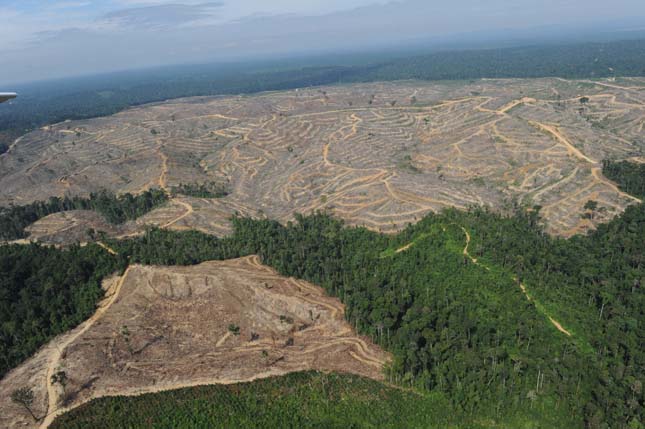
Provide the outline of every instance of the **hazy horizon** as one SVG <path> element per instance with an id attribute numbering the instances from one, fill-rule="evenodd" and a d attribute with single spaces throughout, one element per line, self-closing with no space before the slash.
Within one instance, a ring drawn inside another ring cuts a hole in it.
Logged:
<path id="1" fill-rule="evenodd" d="M 388 1 L 360 0 L 307 1 L 281 0 L 268 4 L 257 0 L 223 1 L 85 0 L 54 0 L 43 6 L 40 0 L 8 0 L 0 8 L 4 23 L 0 30 L 0 87 L 22 82 L 177 64 L 225 62 L 333 52 L 462 41 L 467 46 L 490 38 L 500 40 L 515 38 L 526 40 L 552 39 L 558 35 L 563 39 L 581 37 L 618 38 L 623 34 L 644 30 L 645 2 L 633 0 L 619 0 L 612 2 L 570 0 L 564 1 L 548 0 L 538 5 L 528 1 L 495 0 L 483 5 L 473 0 L 457 0 L 447 4 L 417 0 Z"/>

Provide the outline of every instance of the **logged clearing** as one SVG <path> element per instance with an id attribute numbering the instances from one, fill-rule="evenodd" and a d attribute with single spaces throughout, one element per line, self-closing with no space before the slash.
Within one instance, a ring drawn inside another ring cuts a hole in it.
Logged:
<path id="1" fill-rule="evenodd" d="M 221 262 L 209 262 L 193 267 L 156 267 L 130 266 L 123 276 L 105 280 L 106 298 L 93 316 L 75 329 L 54 339 L 33 357 L 9 373 L 0 383 L 0 427 L 47 427 L 56 416 L 94 398 L 113 395 L 131 395 L 206 384 L 230 384 L 310 369 L 351 373 L 379 380 L 383 377 L 382 368 L 390 357 L 368 340 L 356 335 L 344 319 L 344 307 L 338 300 L 326 296 L 322 289 L 306 282 L 280 276 L 272 270 L 260 264 L 257 256 Z M 46 418 L 36 424 L 24 409 L 10 402 L 9 393 L 20 386 L 32 387 L 35 394 L 35 414 Z M 65 388 L 50 382 L 52 374 L 63 370 L 69 379 Z"/>
<path id="2" fill-rule="evenodd" d="M 116 231 L 106 230 L 112 236 L 135 233 L 148 224 L 177 230 L 195 229 L 220 235 L 230 233 L 229 217 L 235 213 L 287 221 L 295 214 L 327 209 L 352 225 L 363 225 L 375 231 L 395 232 L 429 213 L 444 208 L 486 204 L 503 211 L 515 200 L 541 205 L 548 232 L 564 236 L 583 233 L 621 213 L 635 199 L 619 191 L 614 184 L 602 176 L 600 162 L 605 159 L 642 159 L 645 148 L 645 78 L 624 79 L 612 81 L 580 81 L 557 79 L 482 80 L 469 82 L 401 82 L 331 86 L 249 96 L 188 98 L 136 107 L 109 117 L 55 124 L 23 136 L 0 159 L 0 205 L 26 203 L 56 195 L 81 195 L 104 188 L 117 192 L 139 192 L 150 187 L 171 188 L 179 184 L 216 182 L 228 187 L 229 196 L 219 199 L 181 197 Z M 31 229 L 34 238 L 58 242 L 68 235 L 63 228 L 81 231 L 77 225 L 102 227 L 94 219 L 79 215 L 42 220 Z M 599 209 L 592 219 L 582 218 L 586 201 L 597 200 Z"/>

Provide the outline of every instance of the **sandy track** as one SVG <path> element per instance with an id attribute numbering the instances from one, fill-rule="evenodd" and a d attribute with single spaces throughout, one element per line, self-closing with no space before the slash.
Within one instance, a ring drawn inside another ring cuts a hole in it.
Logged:
<path id="1" fill-rule="evenodd" d="M 469 232 L 463 227 L 460 227 L 464 233 L 466 237 L 466 244 L 462 253 L 471 260 L 475 264 L 489 271 L 491 271 L 489 267 L 483 264 L 479 263 L 477 259 L 471 256 L 468 249 L 471 241 L 471 237 Z M 557 321 L 549 315 L 545 313 L 545 315 L 556 329 L 562 333 L 568 336 L 572 336 L 572 334 L 567 330 Z M 515 281 L 518 282 L 520 288 L 522 292 L 528 301 L 532 302 L 532 299 L 529 294 L 526 285 L 518 281 L 518 279 L 514 278 Z"/>
<path id="2" fill-rule="evenodd" d="M 559 129 L 555 126 L 551 125 L 547 125 L 542 123 L 531 121 L 530 123 L 553 136 L 553 137 L 563 145 L 564 145 L 570 155 L 574 156 L 583 161 L 593 164 L 597 164 L 598 162 L 590 158 L 585 155 L 570 142 L 567 138 L 563 136 Z"/>
<path id="3" fill-rule="evenodd" d="M 52 376 L 60 367 L 60 361 L 67 347 L 88 331 L 110 308 L 119 296 L 120 291 L 130 271 L 129 267 L 116 283 L 112 290 L 108 290 L 108 297 L 101 303 L 93 316 L 81 325 L 80 329 L 75 330 L 73 334 L 65 338 L 63 342 L 57 345 L 56 351 L 51 356 L 46 370 L 47 376 L 46 378 L 47 382 L 48 406 L 47 413 L 40 426 L 42 428 L 47 428 L 59 413 L 58 407 L 60 399 L 60 393 L 56 386 L 51 382 Z"/>
<path id="4" fill-rule="evenodd" d="M 104 249 L 109 253 L 113 255 L 117 255 L 117 252 L 113 249 L 104 243 L 99 241 L 97 241 L 96 244 Z"/>
<path id="5" fill-rule="evenodd" d="M 192 205 L 189 204 L 183 201 L 178 199 L 174 199 L 173 201 L 177 203 L 186 209 L 186 212 L 181 215 L 175 219 L 172 220 L 162 225 L 162 228 L 168 228 L 189 216 L 194 212 Z"/>

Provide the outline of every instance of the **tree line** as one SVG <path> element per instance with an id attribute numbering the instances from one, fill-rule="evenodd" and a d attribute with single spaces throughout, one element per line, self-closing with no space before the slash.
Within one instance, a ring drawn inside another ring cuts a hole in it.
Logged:
<path id="1" fill-rule="evenodd" d="M 54 213 L 75 210 L 90 210 L 95 211 L 102 215 L 108 223 L 121 224 L 129 220 L 133 220 L 145 214 L 169 200 L 164 190 L 152 189 L 135 196 L 128 193 L 117 196 L 105 190 L 90 194 L 88 198 L 80 197 L 52 197 L 47 201 L 35 202 L 29 205 L 0 207 L 0 240 L 10 241 L 27 237 L 26 227 L 40 219 Z"/>

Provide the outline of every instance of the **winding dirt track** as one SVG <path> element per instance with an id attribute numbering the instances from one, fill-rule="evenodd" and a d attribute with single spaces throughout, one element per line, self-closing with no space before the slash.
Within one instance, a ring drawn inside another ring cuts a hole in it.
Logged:
<path id="1" fill-rule="evenodd" d="M 464 233 L 466 237 L 466 246 L 464 247 L 463 254 L 469 258 L 476 265 L 480 266 L 490 272 L 490 268 L 483 264 L 479 263 L 477 259 L 471 256 L 468 250 L 471 240 L 470 234 L 464 227 L 460 227 Z M 562 333 L 568 336 L 572 336 L 572 334 L 567 330 L 558 322 L 549 315 L 545 313 L 545 315 L 556 329 Z M 528 301 L 532 302 L 532 298 L 530 296 L 526 287 L 524 283 L 519 283 L 519 287 L 525 296 Z M 517 282 L 517 277 L 513 279 Z"/>
<path id="2" fill-rule="evenodd" d="M 186 212 L 169 222 L 163 225 L 162 228 L 168 228 L 191 215 L 194 211 L 193 207 L 189 204 L 183 201 L 176 199 L 172 200 L 185 208 Z"/>
<path id="3" fill-rule="evenodd" d="M 548 133 L 551 135 L 566 148 L 568 153 L 582 161 L 593 164 L 598 164 L 598 162 L 592 159 L 585 155 L 577 148 L 565 137 L 561 133 L 557 126 L 549 125 L 533 121 L 530 121 L 531 124 Z"/>
<path id="4" fill-rule="evenodd" d="M 97 241 L 96 244 L 104 249 L 109 253 L 113 255 L 117 255 L 117 252 L 113 249 L 104 243 L 99 241 Z"/>
<path id="5" fill-rule="evenodd" d="M 50 357 L 46 372 L 48 403 L 47 413 L 40 426 L 42 428 L 46 428 L 52 423 L 56 416 L 65 411 L 57 409 L 60 399 L 60 393 L 56 386 L 51 382 L 53 374 L 57 371 L 60 366 L 60 362 L 66 348 L 89 330 L 110 308 L 118 298 L 121 289 L 130 271 L 130 267 L 128 267 L 122 276 L 116 283 L 112 290 L 108 290 L 108 295 L 104 301 L 100 304 L 95 314 L 82 324 L 79 329 L 75 330 L 73 334 L 65 338 Z"/>

